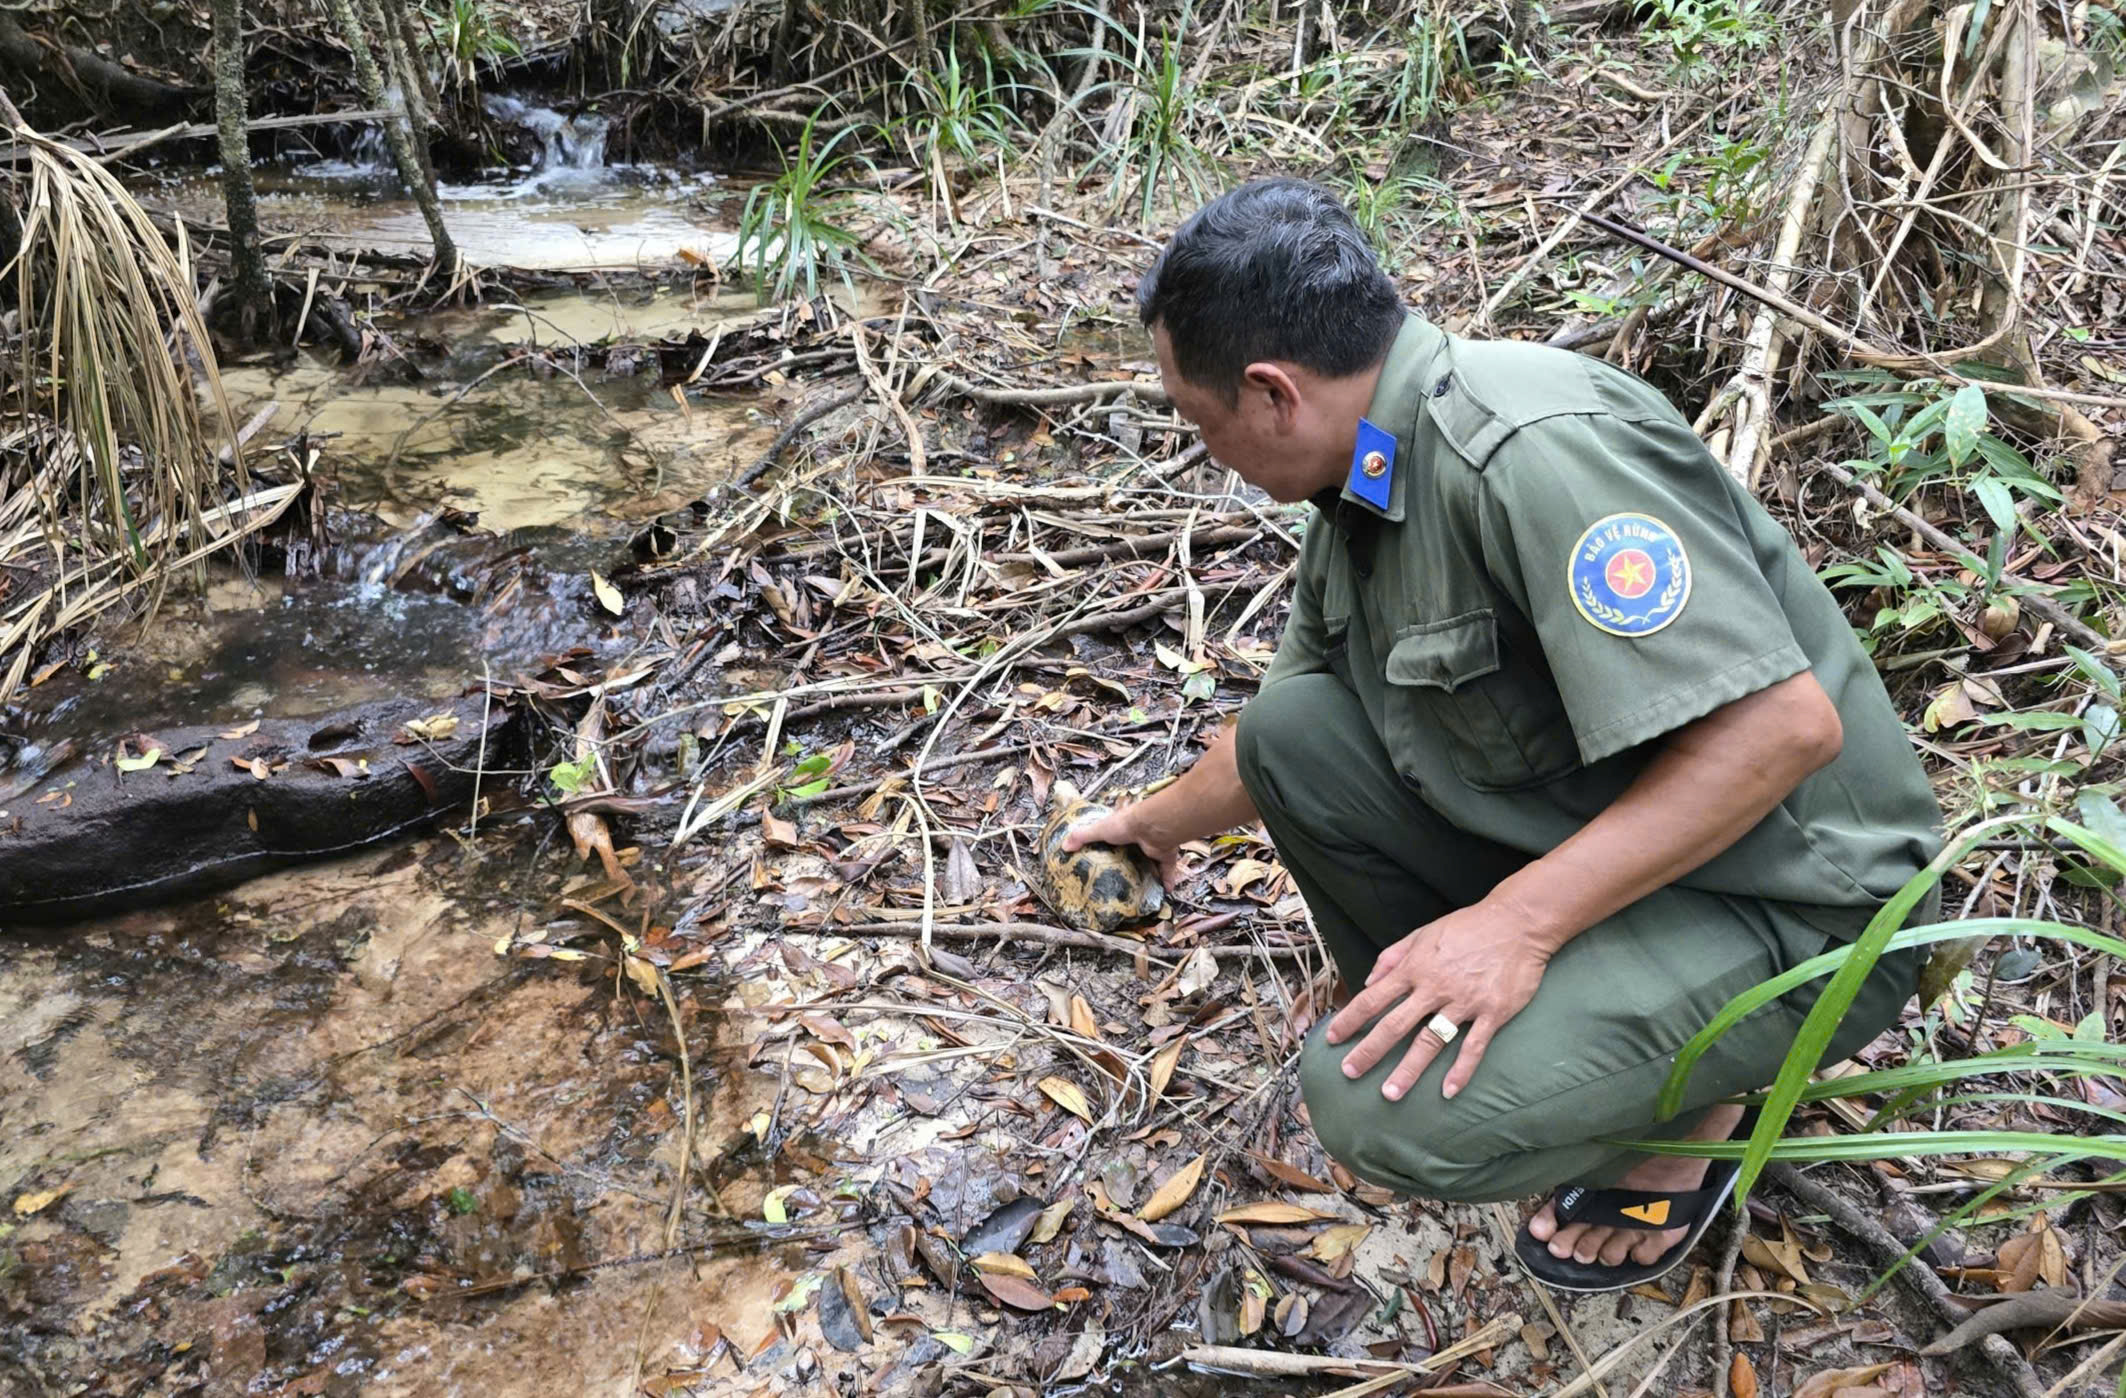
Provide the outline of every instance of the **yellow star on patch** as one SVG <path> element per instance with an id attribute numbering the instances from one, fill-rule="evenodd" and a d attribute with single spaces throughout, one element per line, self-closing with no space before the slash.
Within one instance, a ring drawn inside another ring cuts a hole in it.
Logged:
<path id="1" fill-rule="evenodd" d="M 1617 580 L 1620 590 L 1634 587 L 1646 579 L 1648 568 L 1638 559 L 1627 557 L 1620 560 L 1617 569 L 1618 576 Z"/>

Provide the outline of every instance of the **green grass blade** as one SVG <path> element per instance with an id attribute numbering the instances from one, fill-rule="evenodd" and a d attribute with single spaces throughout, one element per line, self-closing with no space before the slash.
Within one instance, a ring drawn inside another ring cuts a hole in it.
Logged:
<path id="1" fill-rule="evenodd" d="M 1925 868 L 1913 876 L 1872 919 L 1808 1013 L 1775 1079 L 1756 1126 L 1742 1153 L 1734 1197 L 1738 1210 L 1770 1159 L 1794 1107 L 1854 999 L 1886 947 L 1909 915 L 1949 868 L 1986 834 L 1988 825 L 2000 827 L 2018 822 L 2006 821 L 1981 823 L 1956 843 L 1945 848 Z"/>
<path id="2" fill-rule="evenodd" d="M 1858 952 L 1858 942 L 1828 950 L 1733 998 L 1680 1051 L 1657 1101 L 1657 1120 L 1669 1120 L 1680 1108 L 1688 1079 L 1698 1060 L 1723 1034 L 1755 1010 L 1806 983 L 1843 968 Z M 2089 929 L 2065 924 L 2013 918 L 1992 918 L 1926 925 L 1898 932 L 1884 944 L 1882 951 L 1897 951 L 1978 935 L 2017 934 L 2065 942 L 2126 959 L 2126 941 Z"/>

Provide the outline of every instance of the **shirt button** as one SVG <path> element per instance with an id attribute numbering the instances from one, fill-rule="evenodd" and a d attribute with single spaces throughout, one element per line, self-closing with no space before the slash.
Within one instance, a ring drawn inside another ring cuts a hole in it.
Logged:
<path id="1" fill-rule="evenodd" d="M 1451 374 L 1443 376 L 1435 385 L 1432 391 L 1432 396 L 1436 398 L 1444 396 L 1449 390 L 1451 383 Z"/>

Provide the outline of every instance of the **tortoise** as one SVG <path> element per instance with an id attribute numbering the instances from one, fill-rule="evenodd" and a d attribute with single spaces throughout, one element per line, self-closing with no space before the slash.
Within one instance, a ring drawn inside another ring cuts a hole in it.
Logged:
<path id="1" fill-rule="evenodd" d="M 1065 851 L 1062 841 L 1072 828 L 1103 818 L 1112 809 L 1089 801 L 1069 782 L 1060 780 L 1054 783 L 1040 834 L 1035 890 L 1065 924 L 1083 930 L 1110 932 L 1119 926 L 1157 916 L 1165 902 L 1159 867 L 1138 848 L 1096 844 Z"/>

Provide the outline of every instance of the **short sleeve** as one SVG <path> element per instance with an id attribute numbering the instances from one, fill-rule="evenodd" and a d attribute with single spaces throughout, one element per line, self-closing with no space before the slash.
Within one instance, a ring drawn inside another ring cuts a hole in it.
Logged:
<path id="1" fill-rule="evenodd" d="M 1282 679 L 1302 674 L 1329 672 L 1328 643 L 1321 604 L 1330 533 L 1334 527 L 1317 511 L 1311 518 L 1295 569 L 1290 611 L 1278 647 L 1261 684 L 1265 688 Z"/>
<path id="2" fill-rule="evenodd" d="M 1755 549 L 1738 499 L 1718 464 L 1681 421 L 1628 421 L 1603 412 L 1553 417 L 1523 428 L 1497 450 L 1480 477 L 1477 510 L 1484 566 L 1530 620 L 1567 712 L 1582 759 L 1590 764 L 1664 734 L 1810 667 Z"/>

